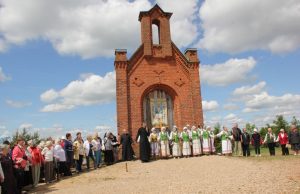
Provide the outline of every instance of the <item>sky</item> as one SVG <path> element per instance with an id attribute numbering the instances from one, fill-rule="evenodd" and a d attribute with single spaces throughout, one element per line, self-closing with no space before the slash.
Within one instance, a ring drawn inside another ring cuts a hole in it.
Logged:
<path id="1" fill-rule="evenodd" d="M 82 131 L 86 133 L 110 131 L 116 131 L 116 114 L 114 56 L 114 48 L 128 49 L 128 57 L 140 46 L 140 26 L 138 15 L 140 11 L 148 11 L 156 2 L 165 12 L 172 12 L 171 23 L 171 39 L 183 51 L 187 48 L 197 48 L 201 62 L 200 73 L 205 124 L 213 126 L 217 123 L 229 126 L 236 122 L 242 127 L 247 123 L 253 123 L 260 127 L 272 122 L 276 115 L 282 114 L 289 121 L 293 115 L 300 119 L 300 89 L 299 84 L 300 62 L 300 1 L 296 0 L 226 0 L 213 0 L 207 1 L 183 0 L 129 0 L 28 0 L 24 1 L 14 0 L 0 0 L 0 137 L 9 136 L 17 130 L 25 128 L 31 131 L 37 131 L 43 136 L 59 136 L 69 132 Z"/>

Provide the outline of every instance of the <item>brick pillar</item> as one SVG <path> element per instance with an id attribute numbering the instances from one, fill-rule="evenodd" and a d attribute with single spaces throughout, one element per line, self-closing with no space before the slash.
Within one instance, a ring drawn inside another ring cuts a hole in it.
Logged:
<path id="1" fill-rule="evenodd" d="M 142 17 L 140 21 L 141 21 L 141 35 L 142 43 L 144 46 L 144 55 L 148 56 L 152 55 L 152 27 L 151 18 L 148 16 L 144 16 L 146 17 Z"/>
<path id="2" fill-rule="evenodd" d="M 172 56 L 172 48 L 171 39 L 170 26 L 169 19 L 164 17 L 160 19 L 160 35 L 161 43 L 160 43 L 162 46 L 164 56 L 167 57 Z"/>
<path id="3" fill-rule="evenodd" d="M 121 134 L 122 130 L 125 129 L 129 129 L 129 125 L 128 96 L 128 87 L 127 70 L 128 62 L 126 54 L 128 53 L 126 52 L 128 51 L 119 49 L 115 51 L 115 63 L 114 61 L 116 76 L 116 87 L 117 117 L 117 128 L 119 133 Z"/>
<path id="4" fill-rule="evenodd" d="M 190 67 L 191 79 L 191 83 L 192 88 L 191 89 L 192 93 L 193 105 L 193 118 L 194 122 L 193 125 L 199 125 L 197 124 L 203 125 L 203 118 L 202 103 L 201 90 L 200 83 L 199 66 L 200 62 L 198 58 L 197 49 L 188 49 L 185 51 L 185 55 L 189 62 Z"/>

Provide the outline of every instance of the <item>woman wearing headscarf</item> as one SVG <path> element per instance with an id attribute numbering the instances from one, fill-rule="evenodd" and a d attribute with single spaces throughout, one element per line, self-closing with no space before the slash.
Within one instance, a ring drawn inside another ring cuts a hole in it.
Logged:
<path id="1" fill-rule="evenodd" d="M 233 136 L 228 132 L 228 128 L 224 126 L 222 131 L 218 134 L 217 133 L 217 137 L 220 137 L 221 138 L 222 146 L 222 154 L 225 155 L 231 155 L 232 153 L 232 145 L 231 140 L 232 142 Z"/>
<path id="2" fill-rule="evenodd" d="M 193 156 L 197 156 L 201 155 L 201 147 L 200 138 L 200 134 L 196 127 L 197 126 L 192 126 L 190 136 L 191 140 L 192 138 L 193 155 Z"/>
<path id="3" fill-rule="evenodd" d="M 183 143 L 182 149 L 182 153 L 184 157 L 189 157 L 191 154 L 190 138 L 190 135 L 188 131 L 188 127 L 184 127 L 182 133 L 181 131 L 180 138 L 182 139 Z"/>
<path id="4" fill-rule="evenodd" d="M 160 143 L 161 157 L 166 159 L 168 158 L 170 154 L 169 143 L 169 137 L 167 132 L 166 131 L 166 127 L 161 127 L 161 133 L 160 131 L 159 136 L 158 138 Z"/>
<path id="5" fill-rule="evenodd" d="M 151 155 L 153 159 L 157 159 L 158 158 L 160 154 L 159 151 L 160 153 L 159 144 L 159 137 L 155 128 L 152 128 L 151 131 L 151 133 L 149 137 L 149 140 L 151 148 Z"/>
<path id="6" fill-rule="evenodd" d="M 170 134 L 170 139 L 172 143 L 171 142 L 172 148 L 172 155 L 174 158 L 178 158 L 181 157 L 180 140 L 180 135 L 176 126 L 174 126 L 171 133 Z"/>

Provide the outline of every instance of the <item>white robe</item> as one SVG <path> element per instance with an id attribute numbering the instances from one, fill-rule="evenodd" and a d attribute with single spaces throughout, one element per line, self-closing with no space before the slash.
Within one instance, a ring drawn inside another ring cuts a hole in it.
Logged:
<path id="1" fill-rule="evenodd" d="M 193 139 L 192 141 L 193 151 L 193 155 L 196 156 L 201 154 L 201 150 L 200 135 L 198 131 L 199 137 L 198 135 L 198 139 Z M 192 139 L 193 130 L 190 134 L 190 138 Z"/>
<path id="2" fill-rule="evenodd" d="M 180 143 L 179 142 L 177 143 L 172 140 L 174 139 L 173 135 L 174 137 L 174 132 L 171 132 L 170 136 L 170 140 L 174 142 L 172 142 L 172 153 L 173 157 L 180 157 L 181 155 Z M 179 139 L 179 135 L 177 131 L 177 133 Z"/>
<path id="3" fill-rule="evenodd" d="M 230 139 L 222 140 L 222 154 L 231 154 L 232 152 L 232 146 L 231 139 L 234 137 L 232 136 L 228 136 L 229 138 Z M 218 134 L 217 135 L 218 137 L 222 137 L 223 134 L 226 133 L 229 135 L 229 133 L 224 131 L 222 131 Z"/>
<path id="4" fill-rule="evenodd" d="M 161 139 L 161 133 L 160 133 L 158 138 L 160 143 L 161 157 L 168 157 L 170 154 L 169 143 L 168 138 L 169 140 L 169 137 L 167 133 L 168 132 L 165 132 L 167 136 L 167 140 L 163 141 Z"/>
<path id="5" fill-rule="evenodd" d="M 190 142 L 187 142 L 183 141 L 182 152 L 183 156 L 190 156 L 191 154 L 191 149 Z M 180 138 L 183 139 L 183 131 L 180 135 Z"/>

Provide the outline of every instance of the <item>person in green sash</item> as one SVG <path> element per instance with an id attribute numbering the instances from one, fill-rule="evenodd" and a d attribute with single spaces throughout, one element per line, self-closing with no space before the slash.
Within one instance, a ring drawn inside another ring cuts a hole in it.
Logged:
<path id="1" fill-rule="evenodd" d="M 172 144 L 172 156 L 175 158 L 179 158 L 181 157 L 180 142 L 180 136 L 178 132 L 178 130 L 176 126 L 174 126 L 171 133 L 170 134 L 170 139 L 172 143 L 171 146 Z"/>
<path id="2" fill-rule="evenodd" d="M 269 149 L 270 156 L 275 156 L 275 149 L 276 135 L 273 133 L 272 128 L 268 128 L 268 133 L 265 135 L 264 144 L 267 144 Z"/>
<path id="3" fill-rule="evenodd" d="M 167 158 L 168 158 L 170 154 L 169 143 L 169 137 L 167 132 L 166 131 L 166 127 L 162 127 L 161 130 L 160 134 L 159 132 L 159 136 L 158 138 L 160 143 L 161 157 L 166 159 Z"/>
<path id="4" fill-rule="evenodd" d="M 217 137 L 220 137 L 221 138 L 222 146 L 222 154 L 225 155 L 231 155 L 232 153 L 232 145 L 231 141 L 233 138 L 233 136 L 228 132 L 228 128 L 224 126 L 222 131 L 218 134 L 217 133 Z"/>
<path id="5" fill-rule="evenodd" d="M 203 153 L 207 155 L 210 153 L 210 135 L 208 130 L 206 130 L 210 128 L 211 127 L 207 127 L 207 128 L 202 130 L 201 133 L 203 145 L 202 144 L 203 148 Z"/>
<path id="6" fill-rule="evenodd" d="M 190 138 L 192 139 L 193 155 L 193 156 L 197 156 L 201 155 L 201 149 L 200 138 L 200 134 L 196 127 L 194 126 L 192 126 L 192 130 L 190 134 Z"/>
<path id="7" fill-rule="evenodd" d="M 186 127 L 184 127 L 182 132 L 181 133 L 180 138 L 182 139 L 183 143 L 182 149 L 182 153 L 184 157 L 189 157 L 191 154 L 190 140 L 190 136 L 188 130 L 188 128 Z"/>

